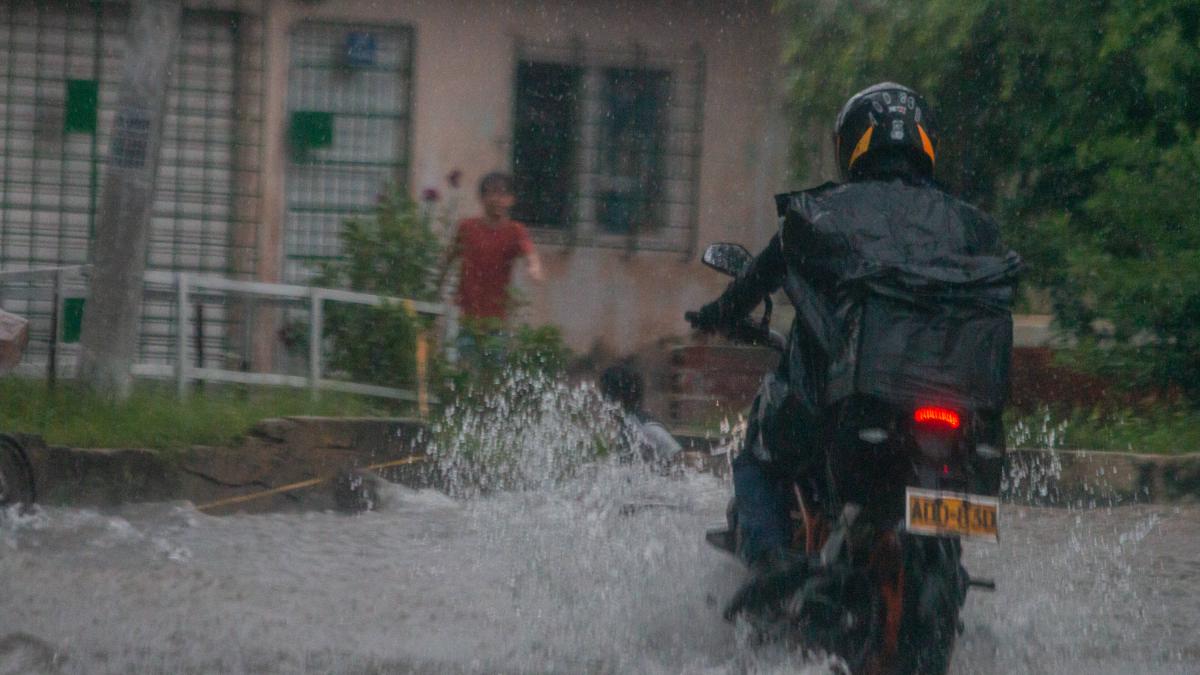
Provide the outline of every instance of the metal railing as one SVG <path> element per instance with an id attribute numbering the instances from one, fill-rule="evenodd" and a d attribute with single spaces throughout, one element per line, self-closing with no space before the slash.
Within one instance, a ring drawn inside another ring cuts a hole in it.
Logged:
<path id="1" fill-rule="evenodd" d="M 62 306 L 64 291 L 70 282 L 86 275 L 91 265 L 71 265 L 66 266 L 0 271 L 0 306 L 7 299 L 23 300 L 23 308 L 32 309 L 33 302 L 44 292 L 39 286 L 49 280 L 50 308 L 46 342 L 47 346 L 45 370 L 47 380 L 52 388 L 59 374 L 59 336 L 63 313 Z M 30 343 L 38 342 L 36 336 L 41 332 L 37 317 L 26 316 L 30 321 Z M 23 367 L 18 366 L 17 373 L 30 374 L 30 363 Z M 27 360 L 32 350 L 27 350 L 26 355 Z"/>
<path id="2" fill-rule="evenodd" d="M 443 318 L 447 355 L 451 360 L 458 328 L 457 315 L 453 308 L 442 304 L 328 288 L 249 281 L 185 272 L 147 271 L 144 276 L 147 297 L 170 294 L 174 304 L 171 354 L 166 361 L 134 363 L 131 374 L 140 377 L 174 379 L 180 396 L 187 396 L 190 383 L 198 381 L 307 388 L 314 392 L 329 390 L 414 402 L 424 416 L 432 399 L 429 393 L 430 336 L 425 332 L 418 333 L 414 355 L 416 374 L 413 390 L 331 378 L 324 367 L 325 303 L 336 302 L 368 306 L 398 305 L 414 316 L 423 315 Z M 193 349 L 204 349 L 204 330 L 196 330 L 195 320 L 202 321 L 201 298 L 221 295 L 281 301 L 307 309 L 308 348 L 306 373 L 302 375 L 283 372 L 250 372 L 246 370 L 207 365 L 202 357 L 197 365 Z M 16 289 L 13 284 L 50 281 L 51 304 L 46 369 L 51 382 L 58 375 L 63 291 L 71 277 L 86 277 L 88 265 L 0 272 L 0 297 L 34 297 L 45 290 L 32 285 Z M 36 372 L 36 364 L 26 364 L 22 371 L 29 376 Z"/>

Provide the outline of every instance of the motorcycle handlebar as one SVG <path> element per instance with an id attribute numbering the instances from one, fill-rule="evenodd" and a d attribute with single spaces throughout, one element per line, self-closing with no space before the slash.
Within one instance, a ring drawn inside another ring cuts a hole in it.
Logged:
<path id="1" fill-rule="evenodd" d="M 783 352 L 786 342 L 783 336 L 777 332 L 748 320 L 743 320 L 723 332 L 725 336 L 736 342 L 768 347 Z"/>

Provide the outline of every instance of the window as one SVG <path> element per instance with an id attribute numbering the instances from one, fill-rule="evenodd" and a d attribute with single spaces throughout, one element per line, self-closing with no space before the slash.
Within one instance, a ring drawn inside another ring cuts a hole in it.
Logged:
<path id="1" fill-rule="evenodd" d="M 0 70 L 0 166 L 0 268 L 72 265 L 88 262 L 117 118 L 132 132 L 117 145 L 113 162 L 143 162 L 145 115 L 120 115 L 118 96 L 130 2 L 0 2 L 0 31 L 6 63 Z M 185 8 L 167 90 L 146 260 L 148 269 L 252 276 L 257 253 L 256 233 L 261 219 L 260 155 L 264 72 L 264 23 L 256 9 L 245 13 Z M 174 358 L 174 303 L 148 294 L 142 305 L 139 360 L 166 364 Z M 8 299 L 6 307 L 32 320 L 31 358 L 44 356 L 54 310 L 47 291 L 33 299 Z M 228 308 L 209 304 L 203 339 L 208 354 L 223 358 L 238 320 Z M 63 335 L 72 338 L 82 306 L 67 298 L 62 305 Z M 194 6 L 231 3 L 187 3 Z"/>
<path id="2" fill-rule="evenodd" d="M 521 62 L 518 66 L 515 118 L 513 168 L 516 193 L 522 197 L 514 212 L 516 218 L 530 225 L 541 227 L 564 228 L 571 223 L 574 208 L 576 143 L 578 136 L 578 97 L 582 71 L 574 66 L 551 63 Z"/>
<path id="3" fill-rule="evenodd" d="M 690 253 L 695 246 L 704 68 L 703 56 L 696 48 L 682 56 L 650 53 L 638 47 L 625 51 L 585 49 L 577 42 L 567 46 L 519 44 L 514 99 L 513 170 L 518 199 L 515 217 L 534 227 L 534 236 L 543 241 Z"/>
<path id="4" fill-rule="evenodd" d="M 287 101 L 289 154 L 286 178 L 286 209 L 284 231 L 285 279 L 302 283 L 316 275 L 320 261 L 341 256 L 341 236 L 345 219 L 371 212 L 379 196 L 394 185 L 405 185 L 409 164 L 409 140 L 413 69 L 413 30 L 408 26 L 352 24 L 322 21 L 302 21 L 291 30 Z"/>
<path id="5" fill-rule="evenodd" d="M 623 234 L 660 229 L 665 222 L 663 197 L 665 140 L 667 129 L 666 112 L 670 88 L 669 73 L 631 68 L 606 68 L 603 72 L 603 86 L 599 161 L 596 220 L 604 231 Z"/>

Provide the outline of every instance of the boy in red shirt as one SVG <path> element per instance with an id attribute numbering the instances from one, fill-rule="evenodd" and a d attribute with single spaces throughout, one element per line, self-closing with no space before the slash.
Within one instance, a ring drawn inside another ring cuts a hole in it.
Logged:
<path id="1" fill-rule="evenodd" d="M 449 266 L 455 260 L 461 257 L 461 270 L 456 300 L 464 318 L 464 338 L 471 338 L 473 333 L 484 331 L 493 332 L 501 330 L 509 308 L 508 286 L 511 282 L 513 263 L 519 257 L 527 258 L 529 278 L 539 283 L 544 280 L 542 264 L 525 226 L 509 217 L 516 200 L 512 178 L 507 174 L 492 172 L 483 177 L 479 188 L 484 217 L 463 219 L 460 223 L 442 261 L 437 284 L 440 290 Z M 469 351 L 474 345 L 463 345 Z"/>

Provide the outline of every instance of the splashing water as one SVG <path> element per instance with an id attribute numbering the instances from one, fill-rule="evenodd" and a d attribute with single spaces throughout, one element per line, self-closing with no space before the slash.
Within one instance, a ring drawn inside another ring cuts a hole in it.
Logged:
<path id="1" fill-rule="evenodd" d="M 1013 448 L 1034 448 L 1055 450 L 1063 448 L 1068 426 L 1068 420 L 1055 421 L 1049 409 L 1042 408 L 1040 424 L 1027 419 L 1019 419 L 1009 427 L 1007 446 Z"/>
<path id="2" fill-rule="evenodd" d="M 703 544 L 703 529 L 721 522 L 730 487 L 712 475 L 669 475 L 610 450 L 621 433 L 590 388 L 524 381 L 518 403 L 495 401 L 491 414 L 464 411 L 435 431 L 439 462 L 452 476 L 450 494 L 386 485 L 382 510 L 351 516 L 325 512 L 207 517 L 185 503 L 132 505 L 109 513 L 48 507 L 28 514 L 0 512 L 0 674 L 13 662 L 39 672 L 90 673 L 396 673 L 827 673 L 831 665 L 773 645 L 749 646 L 720 617 L 720 609 L 744 576 L 738 563 Z M 1135 507 L 1090 511 L 1005 507 L 1000 546 L 968 546 L 965 564 L 978 575 L 996 577 L 1000 592 L 969 597 L 953 673 L 1185 673 L 1200 659 L 1192 636 L 1200 574 L 1200 507 Z M 456 456 L 455 443 L 470 447 L 471 457 Z"/>
<path id="3" fill-rule="evenodd" d="M 1062 458 L 1056 450 L 1028 458 L 1010 458 L 1001 479 L 1001 492 L 1005 497 L 1023 502 L 1036 504 L 1045 502 L 1050 493 L 1050 486 L 1062 477 Z"/>
<path id="4" fill-rule="evenodd" d="M 602 398 L 594 386 L 588 383 L 573 385 L 537 374 L 510 371 L 496 387 L 466 404 L 450 406 L 443 419 L 433 424 L 430 433 L 432 439 L 427 452 L 435 458 L 447 490 L 457 497 L 471 497 L 502 490 L 535 490 L 553 488 L 592 462 L 620 457 L 636 460 L 627 449 L 635 446 L 634 430 L 621 425 L 618 409 Z"/>
<path id="5" fill-rule="evenodd" d="M 1022 418 L 1008 428 L 1008 447 L 1045 449 L 1049 452 L 1030 458 L 1018 458 L 1011 455 L 1001 479 L 1001 491 L 1005 497 L 1025 503 L 1044 503 L 1049 496 L 1051 486 L 1061 478 L 1063 469 L 1061 457 L 1058 452 L 1062 447 L 1068 424 L 1066 420 L 1055 423 L 1049 410 L 1043 410 L 1040 424 Z"/>

